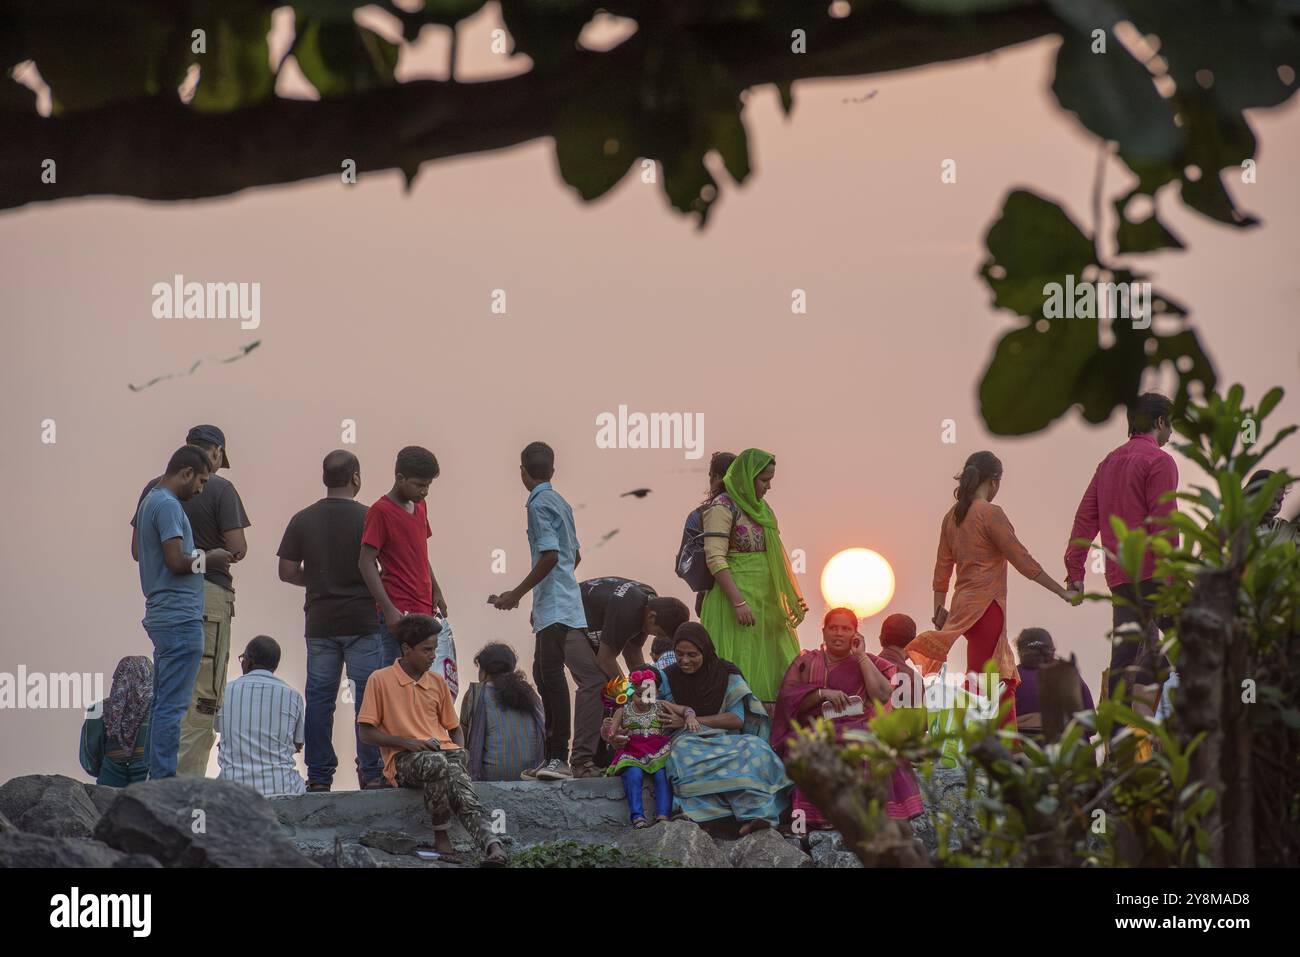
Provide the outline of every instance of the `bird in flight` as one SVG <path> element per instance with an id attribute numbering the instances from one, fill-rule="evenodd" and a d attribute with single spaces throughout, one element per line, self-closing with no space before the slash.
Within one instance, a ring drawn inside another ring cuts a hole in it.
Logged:
<path id="1" fill-rule="evenodd" d="M 643 498 L 651 492 L 652 490 L 648 488 L 639 488 L 623 493 L 620 497 L 634 496 L 638 498 Z"/>

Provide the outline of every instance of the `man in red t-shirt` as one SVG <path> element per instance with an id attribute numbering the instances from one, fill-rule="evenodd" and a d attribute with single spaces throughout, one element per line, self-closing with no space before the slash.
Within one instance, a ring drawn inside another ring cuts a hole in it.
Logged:
<path id="1" fill-rule="evenodd" d="M 1119 516 L 1129 528 L 1145 528 L 1148 534 L 1165 535 L 1177 547 L 1179 535 L 1159 521 L 1177 509 L 1172 494 L 1178 487 L 1178 469 L 1173 457 L 1162 449 L 1172 435 L 1172 403 L 1166 396 L 1152 392 L 1141 395 L 1128 412 L 1129 440 L 1101 461 L 1078 507 L 1065 556 L 1066 584 L 1077 591 L 1083 590 L 1085 561 L 1091 544 L 1075 544 L 1078 539 L 1089 543 L 1100 534 L 1102 546 L 1113 555 L 1118 542 L 1110 523 L 1111 516 Z M 1164 680 L 1169 661 L 1159 652 L 1159 632 L 1151 616 L 1153 597 L 1160 584 L 1153 579 L 1154 555 L 1149 551 L 1144 555 L 1139 582 L 1131 582 L 1123 568 L 1107 556 L 1106 579 L 1112 595 L 1124 598 L 1127 604 L 1113 604 L 1113 631 L 1118 635 L 1122 626 L 1135 624 L 1146 634 L 1138 640 L 1117 640 L 1112 647 L 1107 694 L 1112 694 L 1122 679 L 1131 694 L 1136 685 L 1157 685 Z"/>
<path id="2" fill-rule="evenodd" d="M 441 593 L 428 558 L 427 541 L 431 536 L 425 501 L 432 481 L 439 475 L 440 469 L 434 454 L 423 447 L 409 446 L 397 453 L 394 487 L 368 509 L 361 543 L 359 569 L 380 613 L 385 666 L 402 656 L 393 632 L 404 614 L 447 615 L 447 605 Z"/>

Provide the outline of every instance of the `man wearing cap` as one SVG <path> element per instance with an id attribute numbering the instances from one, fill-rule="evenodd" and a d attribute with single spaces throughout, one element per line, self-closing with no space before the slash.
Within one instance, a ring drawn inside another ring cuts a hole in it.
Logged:
<path id="1" fill-rule="evenodd" d="M 229 567 L 207 567 L 204 576 L 203 592 L 204 602 L 203 616 L 204 652 L 189 708 L 182 722 L 177 774 L 205 777 L 210 752 L 215 742 L 214 722 L 223 702 L 231 639 L 231 620 L 234 614 L 233 578 Z M 217 474 L 218 468 L 230 468 L 224 433 L 214 425 L 198 425 L 189 430 L 185 443 L 203 449 L 212 464 L 211 477 L 201 493 L 182 503 L 182 507 L 192 527 L 195 547 L 204 550 L 223 548 L 232 553 L 231 565 L 243 559 L 247 548 L 244 529 L 251 525 L 239 495 L 232 483 Z M 148 483 L 141 495 L 141 501 L 161 479 L 157 477 Z"/>

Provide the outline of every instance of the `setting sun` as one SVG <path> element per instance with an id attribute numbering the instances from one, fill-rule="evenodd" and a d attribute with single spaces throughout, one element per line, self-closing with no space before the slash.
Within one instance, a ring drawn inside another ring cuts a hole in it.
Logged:
<path id="1" fill-rule="evenodd" d="M 849 607 L 861 618 L 871 617 L 883 609 L 893 597 L 895 586 L 894 574 L 887 560 L 877 552 L 866 548 L 856 547 L 843 550 L 832 557 L 824 567 L 820 581 L 822 593 L 828 607 Z"/>

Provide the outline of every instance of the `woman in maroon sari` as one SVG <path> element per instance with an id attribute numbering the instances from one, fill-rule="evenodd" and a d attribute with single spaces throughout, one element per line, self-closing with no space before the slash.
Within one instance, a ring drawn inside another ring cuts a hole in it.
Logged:
<path id="1" fill-rule="evenodd" d="M 832 718 L 837 740 L 842 740 L 845 730 L 864 730 L 878 708 L 888 710 L 891 690 L 890 681 L 897 669 L 894 665 L 865 651 L 856 615 L 848 608 L 834 608 L 826 614 L 823 625 L 823 647 L 815 651 L 804 650 L 790 665 L 781 684 L 773 720 L 771 742 L 774 749 L 784 760 L 787 744 L 793 734 L 792 721 L 806 725 L 822 715 L 823 706 L 829 704 L 833 710 L 842 711 L 849 707 L 851 696 L 860 698 L 863 706 L 861 714 Z M 901 763 L 890 777 L 890 796 L 885 810 L 891 818 L 908 819 L 923 813 L 924 809 L 917 780 L 909 764 Z M 809 827 L 826 827 L 830 825 L 814 805 L 796 788 L 792 808 L 803 813 Z"/>

